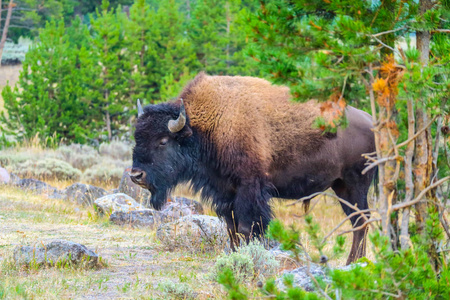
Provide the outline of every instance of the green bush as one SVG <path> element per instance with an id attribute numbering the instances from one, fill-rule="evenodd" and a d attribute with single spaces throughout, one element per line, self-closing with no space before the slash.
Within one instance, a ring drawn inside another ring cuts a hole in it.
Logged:
<path id="1" fill-rule="evenodd" d="M 171 299 L 186 299 L 184 300 L 192 299 L 196 299 L 196 293 L 185 283 L 176 283 L 172 281 L 168 280 L 162 282 L 158 284 L 158 288 L 165 294 L 166 298 Z"/>
<path id="2" fill-rule="evenodd" d="M 106 158 L 99 163 L 85 170 L 82 177 L 83 181 L 85 181 L 94 185 L 99 183 L 108 182 L 117 185 L 119 184 L 123 174 L 125 168 L 130 166 L 131 162 L 126 162 L 119 160 L 114 160 Z"/>
<path id="3" fill-rule="evenodd" d="M 22 163 L 17 164 L 14 168 L 14 173 L 20 177 L 29 177 L 43 179 L 75 180 L 79 179 L 81 175 L 81 171 L 72 167 L 69 163 L 58 159 L 52 158 L 46 158 L 37 161 L 33 160 L 28 160 Z"/>
<path id="4" fill-rule="evenodd" d="M 260 280 L 274 274 L 279 264 L 271 253 L 265 249 L 263 245 L 258 241 L 253 241 L 247 245 L 239 247 L 236 252 L 232 252 L 229 254 L 222 254 L 217 259 L 214 267 L 210 275 L 213 280 L 218 280 L 220 273 L 225 269 L 230 269 L 232 272 L 235 279 L 240 283 L 250 280 Z"/>
<path id="5" fill-rule="evenodd" d="M 97 151 L 92 147 L 86 145 L 74 144 L 69 145 L 64 145 L 58 148 L 57 151 L 63 158 L 75 168 L 79 169 L 83 171 L 90 167 L 91 167 L 97 163 L 99 159 L 99 155 Z"/>
<path id="6" fill-rule="evenodd" d="M 99 152 L 101 156 L 109 156 L 115 159 L 124 160 L 130 160 L 132 156 L 132 147 L 133 146 L 128 143 L 120 141 L 113 141 L 109 143 L 102 143 L 99 148 Z"/>

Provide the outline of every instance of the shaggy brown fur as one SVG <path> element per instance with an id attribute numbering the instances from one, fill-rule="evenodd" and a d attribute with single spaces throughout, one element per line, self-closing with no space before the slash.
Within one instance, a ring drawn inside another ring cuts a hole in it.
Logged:
<path id="1" fill-rule="evenodd" d="M 186 107 L 187 114 L 190 118 L 190 125 L 209 137 L 211 144 L 215 145 L 219 161 L 229 163 L 233 172 L 239 172 L 240 176 L 259 174 L 264 174 L 269 177 L 271 173 L 300 158 L 292 156 L 300 152 L 306 155 L 312 151 L 317 150 L 319 146 L 326 138 L 319 129 L 314 129 L 311 125 L 320 114 L 319 107 L 315 101 L 310 101 L 306 103 L 295 103 L 290 101 L 290 93 L 289 88 L 282 86 L 276 86 L 263 79 L 251 77 L 231 76 L 209 76 L 201 72 L 183 91 L 179 97 L 183 99 Z M 252 162 L 237 162 L 237 156 Z"/>
<path id="2" fill-rule="evenodd" d="M 180 131 L 169 130 L 168 123 L 177 118 L 184 111 L 179 103 L 165 103 L 146 107 L 136 126 L 136 146 L 133 153 L 133 174 L 135 182 L 148 188 L 152 193 L 150 202 L 155 209 L 161 208 L 167 198 L 168 191 L 179 183 L 190 181 L 194 191 L 201 191 L 202 199 L 210 199 L 217 214 L 225 219 L 231 239 L 231 248 L 237 243 L 237 233 L 243 234 L 247 241 L 253 236 L 261 236 L 272 218 L 272 213 L 269 201 L 273 197 L 291 199 L 304 197 L 331 187 L 338 196 L 361 209 L 367 209 L 367 193 L 374 174 L 374 170 L 362 176 L 366 161 L 361 155 L 375 151 L 371 117 L 364 112 L 348 106 L 346 112 L 349 127 L 338 129 L 336 134 L 324 134 L 312 124 L 320 114 L 319 105 L 314 101 L 303 103 L 290 102 L 289 88 L 282 86 L 276 86 L 263 79 L 237 76 L 209 76 L 201 72 L 178 96 L 184 100 L 187 119 Z M 365 255 L 365 242 L 366 228 L 354 231 L 352 249 L 348 259 L 349 263 Z M 365 219 L 356 215 L 350 218 L 353 227 L 360 227 Z M 349 215 L 355 211 L 341 203 L 344 212 Z"/>

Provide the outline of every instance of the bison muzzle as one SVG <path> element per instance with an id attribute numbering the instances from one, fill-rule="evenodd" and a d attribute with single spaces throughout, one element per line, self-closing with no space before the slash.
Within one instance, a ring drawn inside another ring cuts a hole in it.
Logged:
<path id="1" fill-rule="evenodd" d="M 136 126 L 135 137 L 136 145 L 133 152 L 133 168 L 130 175 L 134 182 L 150 190 L 151 194 L 150 203 L 155 209 L 160 209 L 165 203 L 171 189 L 180 183 L 190 183 L 194 191 L 200 191 L 202 199 L 211 203 L 217 214 L 225 220 L 229 231 L 232 249 L 237 243 L 237 232 L 248 240 L 253 236 L 261 237 L 272 217 L 269 201 L 272 197 L 291 199 L 303 197 L 332 188 L 339 197 L 363 210 L 368 208 L 367 193 L 375 171 L 362 174 L 366 161 L 361 154 L 373 152 L 375 148 L 370 115 L 353 107 L 346 107 L 348 126 L 340 129 L 334 134 L 325 134 L 312 124 L 321 114 L 319 105 L 314 101 L 303 103 L 290 102 L 290 93 L 287 87 L 273 85 L 265 80 L 251 77 L 211 76 L 201 73 L 179 95 L 180 101 L 147 106 L 143 109 L 138 102 L 139 117 Z M 365 237 L 368 229 L 363 228 L 353 232 L 353 243 L 347 264 L 365 255 Z M 359 214 L 351 218 L 353 227 L 360 227 L 365 221 Z M 344 212 L 348 215 L 354 213 L 353 209 L 341 203 Z"/>

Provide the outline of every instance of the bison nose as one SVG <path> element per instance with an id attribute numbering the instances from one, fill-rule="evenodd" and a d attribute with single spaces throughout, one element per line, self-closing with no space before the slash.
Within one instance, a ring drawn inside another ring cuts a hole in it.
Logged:
<path id="1" fill-rule="evenodd" d="M 142 182 L 145 176 L 145 172 L 142 169 L 138 168 L 132 168 L 129 174 L 131 179 L 136 183 L 138 183 Z"/>

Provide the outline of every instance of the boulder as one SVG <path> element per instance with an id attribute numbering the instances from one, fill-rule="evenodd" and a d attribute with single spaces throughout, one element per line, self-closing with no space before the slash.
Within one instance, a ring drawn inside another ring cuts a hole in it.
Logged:
<path id="1" fill-rule="evenodd" d="M 127 167 L 123 173 L 119 186 L 119 192 L 127 195 L 134 199 L 138 202 L 148 207 L 150 207 L 150 198 L 151 194 L 148 190 L 144 189 L 132 182 L 130 177 L 129 174 L 130 172 L 132 167 Z"/>
<path id="2" fill-rule="evenodd" d="M 286 288 L 283 282 L 283 276 L 287 274 L 291 274 L 294 276 L 294 280 L 293 285 L 300 287 L 306 291 L 314 291 L 316 287 L 310 276 L 308 275 L 307 270 L 308 266 L 303 266 L 290 271 L 284 272 L 282 276 L 276 280 L 276 284 L 280 289 L 285 290 Z M 314 263 L 310 263 L 310 272 L 315 278 L 322 277 L 325 281 L 330 280 L 326 276 L 325 272 L 323 267 L 319 265 Z"/>
<path id="3" fill-rule="evenodd" d="M 127 195 L 123 193 L 114 193 L 116 194 L 107 195 L 97 199 L 94 203 L 99 214 L 105 214 L 109 215 L 113 212 L 117 211 L 124 212 L 128 212 L 138 210 L 149 210 L 143 206 L 135 201 L 134 199 Z"/>
<path id="4" fill-rule="evenodd" d="M 155 227 L 163 222 L 163 217 L 161 214 L 161 212 L 150 209 L 143 210 L 137 210 L 126 212 L 118 211 L 114 211 L 110 216 L 110 222 L 114 223 L 114 224 L 123 226 L 125 225 L 133 227 Z"/>
<path id="5" fill-rule="evenodd" d="M 294 280 L 293 285 L 302 288 L 306 291 L 313 291 L 317 288 L 314 283 L 311 279 L 307 272 L 307 265 L 302 266 L 293 270 L 284 272 L 282 276 L 276 280 L 276 283 L 279 288 L 285 290 L 286 288 L 283 282 L 282 277 L 286 274 L 291 274 L 294 276 Z M 324 282 L 330 282 L 330 279 L 327 275 L 325 266 L 310 262 L 310 273 L 316 278 L 321 277 Z M 348 271 L 358 266 L 363 267 L 367 266 L 367 263 L 356 263 L 351 265 L 335 268 L 344 271 Z"/>
<path id="6" fill-rule="evenodd" d="M 15 248 L 14 251 L 13 258 L 16 264 L 22 266 L 36 266 L 38 267 L 46 265 L 52 266 L 59 265 L 63 263 L 69 263 L 74 265 L 85 264 L 88 266 L 95 266 L 98 262 L 98 255 L 92 251 L 88 249 L 83 245 L 69 241 L 63 240 L 54 240 L 47 243 L 38 243 L 33 246 L 20 246 Z"/>
<path id="7" fill-rule="evenodd" d="M 157 236 L 161 243 L 170 249 L 179 248 L 212 248 L 216 246 L 223 246 L 227 243 L 228 236 L 225 225 L 219 218 L 205 215 L 190 215 L 169 223 L 161 224 L 157 230 Z"/>
<path id="8" fill-rule="evenodd" d="M 7 170 L 1 167 L 0 168 L 0 184 L 9 184 L 11 180 L 11 176 L 9 174 Z"/>
<path id="9" fill-rule="evenodd" d="M 65 197 L 64 191 L 61 191 L 50 185 L 42 181 L 30 178 L 25 178 L 27 179 L 18 179 L 20 180 L 13 179 L 16 180 L 14 184 L 24 190 L 33 192 L 33 193 L 46 196 L 49 198 L 54 199 L 64 199 Z"/>
<path id="10" fill-rule="evenodd" d="M 86 184 L 79 183 L 75 183 L 65 189 L 64 192 L 67 200 L 75 202 L 79 204 L 86 205 L 93 205 L 94 200 L 106 195 L 108 193 L 104 189 L 94 186 Z"/>

